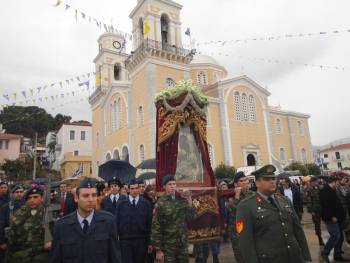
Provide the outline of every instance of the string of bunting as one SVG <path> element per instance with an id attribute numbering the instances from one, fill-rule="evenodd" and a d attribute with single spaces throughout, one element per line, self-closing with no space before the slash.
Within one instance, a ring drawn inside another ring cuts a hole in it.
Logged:
<path id="1" fill-rule="evenodd" d="M 321 70 L 329 69 L 334 70 L 342 71 L 346 71 L 350 70 L 350 68 L 349 67 L 339 66 L 332 66 L 328 65 L 316 64 L 300 63 L 287 60 L 276 59 L 268 58 L 250 57 L 240 56 L 242 55 L 237 56 L 232 54 L 222 53 L 203 53 L 199 52 L 199 54 L 202 54 L 211 56 L 215 56 L 234 57 L 240 59 L 250 60 L 252 61 L 268 63 L 279 64 L 283 64 L 301 66 L 317 68 Z"/>
<path id="2" fill-rule="evenodd" d="M 194 43 L 194 45 L 198 47 L 199 46 L 217 44 L 224 46 L 228 44 L 247 43 L 253 41 L 275 41 L 288 39 L 297 38 L 301 38 L 317 36 L 328 36 L 337 35 L 343 33 L 350 33 L 350 28 L 345 30 L 321 31 L 320 32 L 308 33 L 285 34 L 281 35 L 271 36 L 265 36 L 259 37 L 247 38 L 228 40 L 215 40 L 200 42 Z"/>
<path id="3" fill-rule="evenodd" d="M 88 98 L 88 97 L 84 98 L 80 98 L 79 100 L 70 101 L 65 103 L 62 103 L 53 107 L 49 108 L 53 111 L 57 108 L 64 107 L 67 105 L 74 104 L 81 102 L 83 102 L 85 99 L 87 102 Z"/>
<path id="4" fill-rule="evenodd" d="M 95 72 L 90 72 L 75 77 L 45 85 L 39 86 L 35 88 L 26 89 L 19 92 L 15 92 L 11 94 L 7 93 L 6 94 L 2 94 L 2 97 L 6 99 L 8 101 L 12 101 L 12 100 L 16 101 L 18 97 L 18 95 L 22 95 L 25 99 L 32 97 L 36 94 L 38 95 L 42 92 L 46 90 L 48 88 L 58 87 L 63 88 L 64 86 L 68 86 L 72 83 L 78 82 L 78 86 L 80 87 L 85 85 L 88 86 L 90 85 L 90 76 L 95 76 Z"/>
<path id="5" fill-rule="evenodd" d="M 58 100 L 65 99 L 68 97 L 75 96 L 79 94 L 79 93 L 88 92 L 90 89 L 89 85 L 87 85 L 85 90 L 84 86 L 81 90 L 80 90 L 62 93 L 51 95 L 44 96 L 37 98 L 33 99 L 29 99 L 21 101 L 16 101 L 10 104 L 6 104 L 0 105 L 3 107 L 2 108 L 10 105 L 15 106 L 29 105 L 27 104 L 34 105 L 43 104 L 47 102 L 57 101 Z"/>
<path id="6" fill-rule="evenodd" d="M 70 5 L 61 0 L 56 0 L 54 7 L 63 7 L 66 13 L 72 11 L 76 22 L 78 22 L 80 16 L 82 20 L 85 20 L 96 25 L 98 29 L 102 31 L 115 33 L 121 35 L 126 39 L 128 39 L 132 42 L 132 34 L 128 33 L 122 31 L 117 29 L 116 27 L 111 24 L 105 23 L 98 19 Z"/>

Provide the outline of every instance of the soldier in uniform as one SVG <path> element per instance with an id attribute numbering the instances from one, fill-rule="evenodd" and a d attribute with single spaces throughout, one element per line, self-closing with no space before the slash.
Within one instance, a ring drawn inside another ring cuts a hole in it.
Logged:
<path id="1" fill-rule="evenodd" d="M 319 183 L 319 179 L 317 177 L 313 176 L 310 180 L 310 186 L 307 192 L 306 199 L 308 212 L 311 213 L 313 222 L 315 227 L 315 232 L 318 238 L 320 246 L 324 246 L 324 243 L 322 238 L 321 227 L 321 210 L 319 193 L 320 191 Z"/>
<path id="2" fill-rule="evenodd" d="M 75 199 L 78 205 L 77 212 L 72 213 L 62 218 L 56 222 L 54 234 L 53 245 L 49 263 L 66 263 L 70 262 L 89 263 L 121 263 L 119 245 L 115 218 L 111 213 L 100 210 L 95 210 L 97 195 L 97 190 L 95 185 L 91 178 L 87 178 L 82 181 L 77 189 Z"/>
<path id="3" fill-rule="evenodd" d="M 165 194 L 159 198 L 155 206 L 155 213 L 153 218 L 151 234 L 151 243 L 156 251 L 156 260 L 160 262 L 173 263 L 173 262 L 180 263 L 188 263 L 188 253 L 187 232 L 186 221 L 194 218 L 196 214 L 195 208 L 192 205 L 192 199 L 190 191 L 184 191 L 181 196 L 176 193 L 176 182 L 173 175 L 165 175 L 162 180 L 162 185 L 165 190 Z"/>
<path id="4" fill-rule="evenodd" d="M 229 224 L 228 226 L 231 239 L 232 246 L 235 258 L 238 263 L 242 263 L 243 259 L 239 249 L 238 242 L 238 236 L 236 230 L 235 224 L 236 220 L 237 207 L 240 202 L 251 195 L 253 195 L 253 192 L 248 189 L 249 187 L 249 181 L 247 177 L 245 176 L 244 172 L 239 172 L 235 174 L 234 181 L 234 186 L 235 186 L 234 190 L 235 192 L 233 204 L 232 203 L 229 207 Z"/>
<path id="5" fill-rule="evenodd" d="M 9 237 L 9 243 L 8 262 L 15 263 L 47 263 L 48 259 L 48 252 L 51 247 L 51 241 L 45 242 L 45 233 L 44 220 L 45 210 L 43 204 L 43 190 L 38 187 L 33 187 L 26 192 L 25 197 L 26 204 L 23 206 L 16 212 L 12 222 Z"/>
<path id="6" fill-rule="evenodd" d="M 293 206 L 288 198 L 283 196 L 275 195 L 276 185 L 275 167 L 271 165 L 267 165 L 252 173 L 256 179 L 257 192 L 239 203 L 237 210 L 236 223 L 236 229 L 239 239 L 239 248 L 245 262 L 250 263 L 264 263 L 262 262 L 277 263 L 285 262 L 292 263 L 300 263 L 311 262 L 311 257 L 304 232 L 297 215 L 293 208 Z"/>
<path id="7" fill-rule="evenodd" d="M 122 186 L 121 182 L 115 177 L 113 177 L 108 183 L 108 185 L 110 189 L 110 194 L 103 199 L 102 198 L 101 205 L 101 209 L 111 213 L 116 216 L 116 210 L 119 203 L 125 200 L 126 200 L 126 196 L 122 195 L 119 193 L 120 189 Z"/>
<path id="8" fill-rule="evenodd" d="M 10 220 L 12 220 L 14 213 L 20 208 L 24 205 L 23 194 L 24 196 L 24 190 L 22 186 L 20 185 L 15 185 L 11 190 L 12 195 L 11 196 L 11 200 L 6 204 L 1 207 L 0 208 L 0 263 L 3 263 L 5 259 L 5 255 L 7 248 L 7 236 L 10 225 Z"/>

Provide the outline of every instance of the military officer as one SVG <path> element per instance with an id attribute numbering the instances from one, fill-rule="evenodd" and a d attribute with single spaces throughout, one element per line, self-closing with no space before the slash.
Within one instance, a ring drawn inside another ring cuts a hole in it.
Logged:
<path id="1" fill-rule="evenodd" d="M 233 250 L 236 261 L 239 263 L 243 262 L 242 256 L 239 249 L 238 242 L 238 236 L 236 230 L 235 224 L 236 220 L 237 207 L 240 202 L 251 195 L 253 195 L 253 192 L 248 189 L 249 187 L 249 182 L 248 177 L 243 173 L 245 172 L 239 172 L 235 174 L 234 179 L 234 186 L 235 186 L 234 190 L 235 194 L 234 195 L 234 199 L 233 203 L 229 206 L 229 223 L 228 227 L 232 245 Z"/>
<path id="2" fill-rule="evenodd" d="M 313 176 L 310 180 L 310 186 L 307 192 L 306 199 L 308 212 L 310 212 L 312 216 L 312 218 L 315 228 L 315 232 L 318 238 L 320 246 L 324 246 L 324 243 L 322 238 L 321 227 L 321 210 L 319 193 L 320 191 L 319 183 L 319 179 L 317 177 Z"/>
<path id="3" fill-rule="evenodd" d="M 122 201 L 126 200 L 126 196 L 119 193 L 120 189 L 122 186 L 121 182 L 115 177 L 113 177 L 108 183 L 108 185 L 110 189 L 110 194 L 104 198 L 101 202 L 101 209 L 111 213 L 116 216 L 116 211 L 117 207 Z"/>
<path id="4" fill-rule="evenodd" d="M 287 197 L 275 195 L 276 185 L 275 167 L 271 165 L 267 165 L 252 173 L 256 179 L 257 193 L 240 202 L 237 209 L 236 225 L 236 229 L 239 239 L 239 248 L 245 262 L 250 263 L 261 263 L 265 262 L 274 263 L 300 263 L 311 262 L 311 258 L 306 239 L 298 217 L 294 210 L 292 205 Z"/>
<path id="5" fill-rule="evenodd" d="M 162 178 L 162 185 L 165 191 L 165 194 L 159 198 L 155 206 L 155 213 L 153 218 L 151 234 L 151 243 L 156 251 L 156 260 L 160 262 L 173 263 L 188 262 L 188 253 L 187 232 L 186 221 L 194 218 L 196 214 L 195 208 L 192 205 L 192 199 L 190 191 L 184 191 L 180 196 L 176 191 L 176 182 L 173 175 L 167 175 Z"/>
<path id="6" fill-rule="evenodd" d="M 51 247 L 51 241 L 45 242 L 45 231 L 43 222 L 45 211 L 43 205 L 43 190 L 38 187 L 33 187 L 27 191 L 24 197 L 26 204 L 19 209 L 15 214 L 12 222 L 9 237 L 9 243 L 8 262 L 15 263 L 19 262 L 22 263 L 46 263 L 48 260 L 48 251 Z"/>
<path id="7" fill-rule="evenodd" d="M 58 220 L 55 226 L 53 247 L 50 258 L 50 263 L 66 263 L 70 262 L 89 263 L 121 263 L 119 243 L 117 239 L 116 222 L 115 218 L 111 213 L 99 210 L 95 210 L 97 195 L 97 190 L 95 185 L 91 178 L 85 178 L 80 184 L 76 191 L 75 201 L 77 202 L 78 206 L 77 212 L 72 213 Z"/>

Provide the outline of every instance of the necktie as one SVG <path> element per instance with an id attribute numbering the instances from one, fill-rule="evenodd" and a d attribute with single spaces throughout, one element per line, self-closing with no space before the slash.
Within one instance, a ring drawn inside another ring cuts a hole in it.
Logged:
<path id="1" fill-rule="evenodd" d="M 277 208 L 277 206 L 274 200 L 270 195 L 268 198 L 268 200 L 270 203 L 271 204 L 275 207 Z"/>
<path id="2" fill-rule="evenodd" d="M 135 207 L 136 205 L 136 200 L 134 198 L 132 201 L 132 206 Z"/>
<path id="3" fill-rule="evenodd" d="M 113 201 L 113 205 L 116 207 L 117 202 L 116 197 L 117 196 L 114 196 Z"/>
<path id="4" fill-rule="evenodd" d="M 65 195 L 66 194 L 62 193 L 61 198 L 61 205 L 62 211 L 64 211 L 65 203 Z"/>
<path id="5" fill-rule="evenodd" d="M 89 227 L 88 221 L 85 219 L 83 221 L 84 226 L 83 227 L 83 232 L 86 234 Z"/>

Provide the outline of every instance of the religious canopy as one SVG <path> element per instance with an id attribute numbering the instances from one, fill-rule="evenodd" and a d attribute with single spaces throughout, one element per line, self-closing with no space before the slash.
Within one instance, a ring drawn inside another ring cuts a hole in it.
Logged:
<path id="1" fill-rule="evenodd" d="M 178 187 L 191 190 L 193 197 L 193 203 L 196 208 L 198 217 L 195 221 L 188 224 L 189 232 L 189 239 L 194 242 L 215 239 L 220 236 L 219 210 L 216 186 L 216 179 L 210 163 L 207 141 L 207 135 L 206 108 L 208 104 L 208 99 L 201 91 L 198 87 L 194 86 L 192 81 L 179 81 L 174 87 L 164 90 L 157 95 L 155 101 L 157 110 L 156 155 L 156 184 L 157 192 L 163 191 L 161 183 L 163 177 L 168 174 L 175 175 Z"/>

